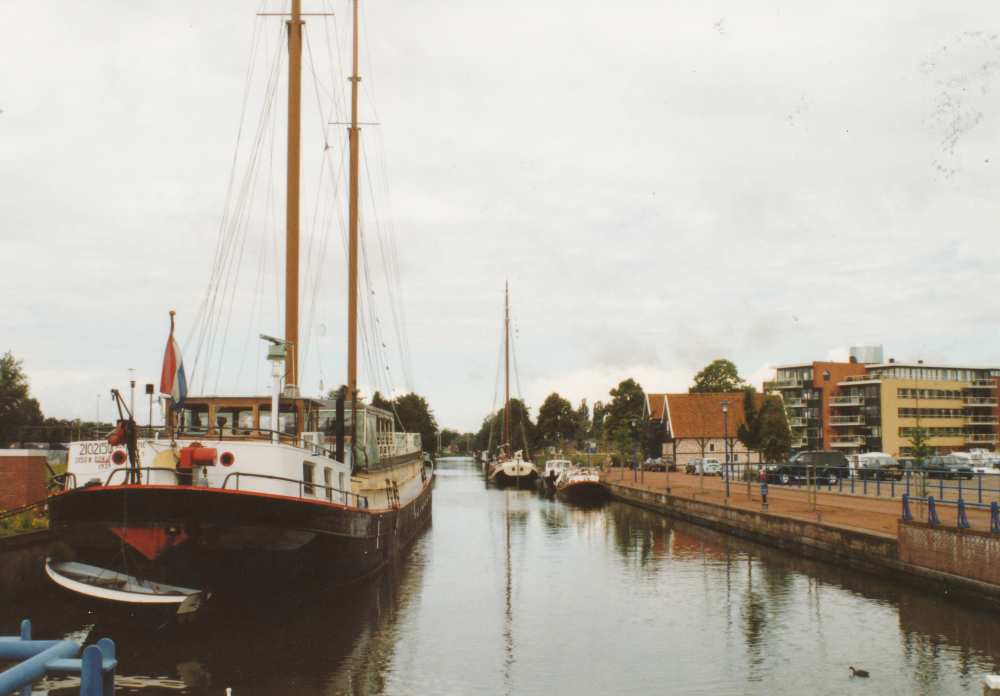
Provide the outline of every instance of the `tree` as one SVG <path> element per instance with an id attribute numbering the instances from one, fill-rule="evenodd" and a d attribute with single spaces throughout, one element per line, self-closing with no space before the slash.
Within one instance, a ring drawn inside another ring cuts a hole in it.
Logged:
<path id="1" fill-rule="evenodd" d="M 577 428 L 576 433 L 572 437 L 579 442 L 586 440 L 589 436 L 587 430 L 588 426 L 592 426 L 590 415 L 586 398 L 581 400 L 580 406 L 576 409 L 577 423 Z"/>
<path id="2" fill-rule="evenodd" d="M 390 400 L 387 400 L 376 390 L 373 395 L 372 400 L 372 406 L 391 412 L 393 404 Z"/>
<path id="3" fill-rule="evenodd" d="M 647 448 L 649 428 L 643 417 L 645 402 L 645 395 L 641 385 L 630 378 L 623 381 L 609 392 L 612 399 L 604 412 L 603 432 L 605 436 L 616 444 L 618 452 L 632 454 L 633 436 L 630 421 L 633 417 L 638 421 L 635 435 L 636 443 L 643 451 Z"/>
<path id="4" fill-rule="evenodd" d="M 598 400 L 594 405 L 592 415 L 592 428 L 591 437 L 595 440 L 601 440 L 605 439 L 604 434 L 604 418 L 606 409 L 602 401 Z"/>
<path id="5" fill-rule="evenodd" d="M 542 445 L 555 444 L 560 450 L 562 442 L 571 439 L 575 439 L 578 426 L 578 415 L 568 400 L 564 399 L 554 392 L 548 396 L 539 410 L 536 428 L 536 435 Z"/>
<path id="6" fill-rule="evenodd" d="M 30 397 L 28 380 L 21 367 L 23 361 L 15 360 L 9 350 L 0 360 L 0 447 L 20 440 L 19 433 L 21 427 L 43 425 L 44 418 L 37 400 Z"/>
<path id="7" fill-rule="evenodd" d="M 421 441 L 423 452 L 436 453 L 437 445 L 437 433 L 438 427 L 433 414 L 424 398 L 414 393 L 410 393 L 394 399 L 391 403 L 393 407 L 391 410 L 395 416 L 397 429 L 404 432 L 417 433 L 421 434 Z"/>
<path id="8" fill-rule="evenodd" d="M 511 432 L 511 454 L 519 450 L 525 450 L 525 459 L 530 459 L 538 444 L 535 424 L 531 422 L 530 411 L 519 399 L 511 398 L 510 403 L 511 418 L 510 422 Z M 494 455 L 499 454 L 500 448 L 504 443 L 504 408 L 500 408 L 496 413 L 488 415 L 484 420 L 481 428 L 475 437 L 475 448 L 480 451 L 489 451 Z"/>
<path id="9" fill-rule="evenodd" d="M 909 440 L 912 446 L 912 454 L 915 460 L 915 467 L 919 467 L 920 463 L 925 459 L 934 453 L 934 448 L 929 444 L 929 440 L 935 434 L 929 429 L 920 425 L 918 416 L 916 427 L 911 428 Z"/>
<path id="10" fill-rule="evenodd" d="M 694 379 L 695 385 L 689 388 L 689 393 L 730 393 L 738 391 L 746 384 L 743 379 L 739 377 L 735 364 L 725 359 L 719 359 L 712 362 L 697 374 Z"/>
<path id="11" fill-rule="evenodd" d="M 763 421 L 762 432 L 763 437 L 762 452 L 767 462 L 779 462 L 787 460 L 791 453 L 791 431 L 780 399 L 773 395 L 767 395 L 761 407 Z"/>
<path id="12" fill-rule="evenodd" d="M 749 453 L 758 452 L 760 462 L 762 461 L 764 445 L 764 437 L 765 417 L 764 408 L 758 408 L 756 389 L 751 386 L 744 390 L 743 410 L 744 422 L 737 427 L 736 438 L 745 445 Z"/>

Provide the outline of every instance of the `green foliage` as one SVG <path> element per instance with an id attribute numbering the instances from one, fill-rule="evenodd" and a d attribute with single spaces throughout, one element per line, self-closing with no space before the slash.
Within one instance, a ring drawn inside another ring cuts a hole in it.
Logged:
<path id="1" fill-rule="evenodd" d="M 437 433 L 438 427 L 433 414 L 424 398 L 414 393 L 409 393 L 389 402 L 390 408 L 386 409 L 395 414 L 397 430 L 421 434 L 422 451 L 433 454 L 437 451 Z"/>
<path id="2" fill-rule="evenodd" d="M 553 393 L 548 396 L 539 410 L 536 428 L 536 434 L 539 442 L 544 445 L 553 445 L 560 449 L 563 443 L 576 437 L 579 426 L 578 414 L 573 408 L 568 400 L 561 398 L 557 393 Z"/>
<path id="3" fill-rule="evenodd" d="M 765 408 L 758 409 L 756 389 L 750 387 L 744 391 L 743 404 L 744 422 L 737 427 L 736 438 L 746 447 L 748 451 L 761 453 L 764 447 Z"/>
<path id="4" fill-rule="evenodd" d="M 392 412 L 392 402 L 386 399 L 376 390 L 373 395 L 371 405 L 378 408 Z"/>
<path id="5" fill-rule="evenodd" d="M 13 517 L 8 517 L 0 519 L 0 537 L 13 535 L 25 532 L 48 528 L 48 519 L 44 516 L 38 516 L 37 518 L 33 512 L 29 512 Z"/>
<path id="6" fill-rule="evenodd" d="M 590 437 L 595 440 L 600 440 L 605 439 L 604 434 L 604 421 L 606 409 L 602 401 L 599 400 L 594 403 L 592 419 L 591 421 L 592 427 Z"/>
<path id="7" fill-rule="evenodd" d="M 934 453 L 934 448 L 929 444 L 929 440 L 935 434 L 929 429 L 920 425 L 918 417 L 917 424 L 910 431 L 910 436 L 909 441 L 912 446 L 912 455 L 916 461 L 914 465 L 919 466 L 922 461 Z"/>
<path id="8" fill-rule="evenodd" d="M 689 388 L 689 393 L 730 393 L 740 390 L 745 384 L 744 380 L 739 377 L 735 364 L 725 359 L 718 359 L 708 365 L 695 376 L 695 385 Z"/>
<path id="9" fill-rule="evenodd" d="M 530 410 L 517 398 L 510 399 L 511 419 L 510 423 L 511 429 L 512 451 L 525 450 L 525 459 L 530 459 L 534 451 L 539 446 L 536 428 L 530 417 Z M 504 440 L 504 409 L 500 408 L 497 412 L 486 417 L 481 428 L 475 437 L 475 450 L 480 451 L 489 450 L 493 455 L 497 455 Z"/>
<path id="10" fill-rule="evenodd" d="M 30 398 L 28 381 L 21 368 L 22 361 L 16 360 L 9 351 L 0 360 L 0 446 L 5 447 L 11 443 L 19 441 L 19 431 L 22 426 L 35 426 L 42 425 L 44 418 L 37 400 Z"/>
<path id="11" fill-rule="evenodd" d="M 643 419 L 645 396 L 641 385 L 630 378 L 623 381 L 609 392 L 612 399 L 604 413 L 603 431 L 605 438 L 615 443 L 618 452 L 631 454 L 633 450 L 633 436 L 630 419 L 634 418 L 638 421 L 635 434 L 636 444 L 640 451 L 645 451 L 648 444 L 650 428 L 647 419 Z"/>
<path id="12" fill-rule="evenodd" d="M 765 398 L 761 407 L 762 419 L 763 420 L 761 449 L 767 462 L 779 462 L 787 460 L 791 453 L 791 431 L 780 398 L 769 394 Z"/>

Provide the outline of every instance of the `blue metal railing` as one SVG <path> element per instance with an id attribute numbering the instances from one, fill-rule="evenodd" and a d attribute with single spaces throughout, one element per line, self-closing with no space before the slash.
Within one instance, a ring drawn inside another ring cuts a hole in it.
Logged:
<path id="1" fill-rule="evenodd" d="M 748 474 L 754 482 L 764 481 L 803 489 L 812 486 L 823 492 L 835 492 L 880 497 L 898 498 L 906 494 L 912 499 L 933 494 L 938 502 L 948 500 L 955 502 L 960 499 L 987 506 L 993 501 L 1000 501 L 1000 469 L 995 473 L 963 472 L 959 475 L 950 473 L 924 472 L 912 469 L 881 469 L 817 467 L 821 474 L 818 478 L 804 467 L 796 468 L 794 475 L 790 475 L 788 468 L 782 469 L 781 465 L 738 462 L 725 465 L 722 476 L 728 481 L 744 481 Z M 955 478 L 945 478 L 954 474 Z"/>
<path id="2" fill-rule="evenodd" d="M 82 660 L 75 657 L 81 652 L 78 643 L 66 640 L 32 640 L 30 620 L 23 620 L 21 627 L 21 635 L 14 637 L 0 637 L 0 662 L 20 661 L 16 665 L 0 673 L 0 696 L 10 696 L 20 690 L 21 696 L 31 696 L 33 683 L 49 672 L 79 672 L 81 676 L 80 696 L 113 696 L 116 665 L 114 642 L 106 638 L 84 649 Z"/>
<path id="3" fill-rule="evenodd" d="M 971 529 L 966 512 L 967 506 L 991 509 L 991 519 L 990 532 L 1000 534 L 1000 504 L 996 501 L 986 504 L 968 502 L 960 498 L 956 501 L 936 500 L 933 496 L 921 497 L 914 497 L 904 494 L 902 498 L 902 520 L 914 520 L 913 516 L 909 506 L 910 501 L 917 501 L 926 502 L 928 506 L 927 520 L 931 524 L 942 524 L 937 513 L 936 504 L 955 504 L 957 508 L 957 528 Z"/>

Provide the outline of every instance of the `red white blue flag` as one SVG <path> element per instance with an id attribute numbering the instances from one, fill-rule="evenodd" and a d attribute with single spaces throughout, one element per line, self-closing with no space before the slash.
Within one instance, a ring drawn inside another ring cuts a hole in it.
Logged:
<path id="1" fill-rule="evenodd" d="M 181 411 L 187 394 L 187 388 L 180 347 L 174 338 L 174 311 L 170 311 L 171 329 L 166 348 L 161 376 L 160 393 L 171 395 L 173 402 L 173 409 L 176 413 Z"/>

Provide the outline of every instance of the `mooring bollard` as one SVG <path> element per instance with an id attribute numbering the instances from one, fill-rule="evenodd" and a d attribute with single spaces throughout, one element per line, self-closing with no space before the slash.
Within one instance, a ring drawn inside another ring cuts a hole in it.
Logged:
<path id="1" fill-rule="evenodd" d="M 958 522 L 957 524 L 958 528 L 967 529 L 971 528 L 966 513 L 964 500 L 959 497 L 958 504 Z"/>
<path id="2" fill-rule="evenodd" d="M 902 498 L 902 520 L 913 520 L 913 517 L 909 508 L 909 495 L 903 493 Z"/>
<path id="3" fill-rule="evenodd" d="M 928 496 L 928 524 L 940 524 L 940 521 L 937 515 L 933 496 Z"/>

